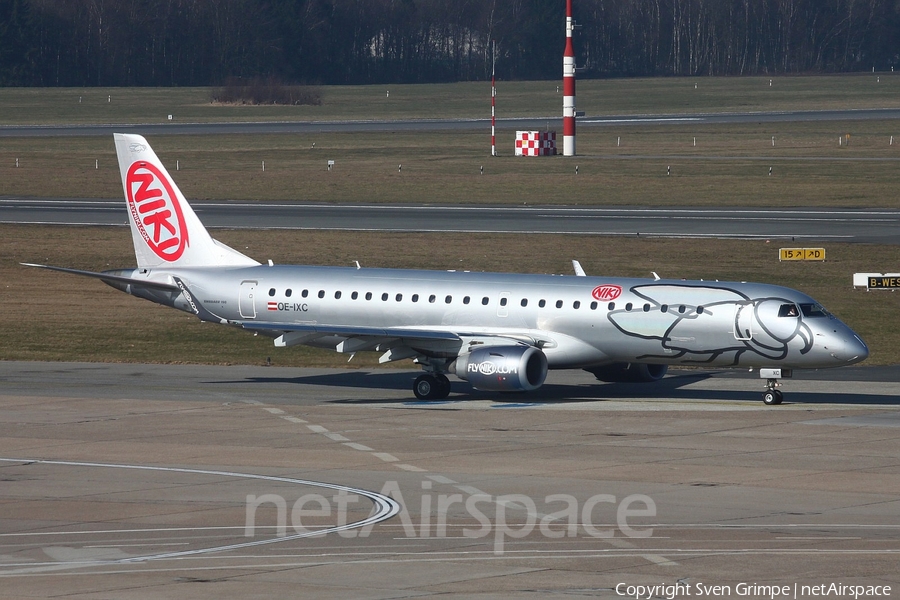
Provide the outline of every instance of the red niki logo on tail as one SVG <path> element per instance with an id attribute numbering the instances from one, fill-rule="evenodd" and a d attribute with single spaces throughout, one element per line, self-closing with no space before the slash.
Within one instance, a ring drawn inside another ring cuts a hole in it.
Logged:
<path id="1" fill-rule="evenodd" d="M 155 254 L 166 261 L 172 262 L 179 259 L 189 244 L 188 233 L 182 210 L 170 181 L 157 167 L 149 163 L 137 161 L 130 166 L 126 176 L 127 201 L 133 220 L 145 241 Z"/>

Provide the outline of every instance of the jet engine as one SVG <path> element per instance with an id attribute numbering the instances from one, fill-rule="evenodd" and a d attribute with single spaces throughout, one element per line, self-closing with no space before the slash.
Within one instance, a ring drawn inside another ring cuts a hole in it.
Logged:
<path id="1" fill-rule="evenodd" d="M 543 384 L 548 372 L 548 360 L 542 351 L 532 346 L 487 346 L 459 356 L 451 366 L 450 371 L 460 378 L 467 381 L 476 389 L 487 391 L 499 391 L 503 392 L 535 390 Z"/>
<path id="2" fill-rule="evenodd" d="M 657 381 L 663 378 L 667 372 L 668 366 L 659 364 L 627 363 L 614 363 L 612 364 L 584 369 L 595 375 L 598 380 L 606 382 L 652 382 Z"/>

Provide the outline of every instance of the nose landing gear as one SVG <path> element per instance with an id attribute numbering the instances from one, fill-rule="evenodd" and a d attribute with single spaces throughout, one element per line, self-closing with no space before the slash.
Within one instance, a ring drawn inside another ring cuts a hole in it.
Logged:
<path id="1" fill-rule="evenodd" d="M 767 405 L 780 405 L 783 400 L 783 393 L 774 387 L 779 385 L 776 379 L 767 379 L 767 389 L 763 394 L 763 402 Z"/>
<path id="2" fill-rule="evenodd" d="M 763 402 L 767 405 L 780 405 L 783 400 L 783 393 L 777 388 L 783 385 L 778 382 L 778 378 L 788 378 L 792 377 L 792 370 L 788 369 L 780 369 L 764 368 L 759 370 L 760 377 L 766 379 L 766 390 L 763 394 Z"/>

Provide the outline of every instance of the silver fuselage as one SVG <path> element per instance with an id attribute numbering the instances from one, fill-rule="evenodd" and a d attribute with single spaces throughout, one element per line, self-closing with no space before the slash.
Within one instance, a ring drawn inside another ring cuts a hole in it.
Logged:
<path id="1" fill-rule="evenodd" d="M 122 276 L 171 283 L 174 277 L 181 278 L 205 309 L 222 319 L 252 329 L 253 322 L 384 328 L 425 328 L 468 336 L 489 335 L 528 340 L 542 349 L 551 368 L 573 368 L 621 362 L 638 362 L 675 365 L 813 368 L 842 366 L 860 361 L 869 354 L 864 342 L 846 325 L 828 313 L 806 294 L 784 287 L 758 283 L 645 279 L 303 266 L 257 266 L 116 271 Z M 134 289 L 127 292 L 193 313 L 183 294 Z M 334 349 L 344 338 L 336 334 L 317 338 L 309 344 Z M 447 357 L 459 349 L 460 343 L 444 342 Z"/>

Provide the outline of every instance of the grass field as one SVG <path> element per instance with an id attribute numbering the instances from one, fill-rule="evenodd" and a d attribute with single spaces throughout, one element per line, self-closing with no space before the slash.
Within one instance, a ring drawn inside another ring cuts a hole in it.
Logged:
<path id="1" fill-rule="evenodd" d="M 881 264 L 897 263 L 898 247 L 829 244 L 827 263 L 779 263 L 777 245 L 758 241 L 714 240 L 703 241 L 548 235 L 499 235 L 354 233 L 350 244 L 347 233 L 231 230 L 216 230 L 214 236 L 261 261 L 271 258 L 279 263 L 349 265 L 359 259 L 364 266 L 530 272 L 572 274 L 571 259 L 579 259 L 590 275 L 649 277 L 652 270 L 665 277 L 756 281 L 783 284 L 809 293 L 853 327 L 871 345 L 869 364 L 895 364 L 900 361 L 900 350 L 896 343 L 896 316 L 900 310 L 900 294 L 853 291 L 851 273 L 878 270 Z M 3 309 L 0 313 L 0 359 L 248 364 L 263 364 L 268 356 L 278 365 L 311 366 L 343 366 L 347 357 L 304 348 L 275 349 L 270 340 L 225 327 L 202 323 L 194 317 L 125 295 L 97 281 L 18 266 L 19 262 L 39 262 L 97 271 L 134 265 L 130 235 L 126 227 L 61 227 L 0 225 L 0 279 L 3 283 Z M 375 354 L 356 357 L 354 365 L 372 365 Z"/>
<path id="2" fill-rule="evenodd" d="M 490 82 L 423 85 L 323 86 L 321 106 L 231 106 L 212 103 L 214 88 L 0 88 L 0 125 L 71 123 L 166 123 L 170 114 L 177 122 L 403 119 L 456 118 L 484 118 L 490 116 Z M 681 78 L 582 80 L 577 83 L 577 107 L 589 116 L 627 114 L 665 114 L 691 112 L 750 112 L 754 111 L 889 108 L 900 107 L 900 73 L 820 76 Z M 498 81 L 497 117 L 561 117 L 561 81 L 515 82 Z"/>
<path id="3" fill-rule="evenodd" d="M 489 138 L 485 132 L 350 133 L 312 136 L 281 135 L 155 136 L 149 140 L 189 199 L 337 202 L 456 203 L 703 206 L 708 205 L 769 206 L 895 207 L 900 174 L 900 123 L 880 121 L 691 126 L 685 125 L 582 128 L 576 159 L 512 157 L 514 132 L 501 130 L 497 138 L 503 157 L 489 157 Z M 122 194 L 112 136 L 82 138 L 0 138 L 0 196 L 119 198 Z M 838 145 L 838 138 L 850 132 L 850 146 Z M 328 172 L 326 161 L 335 160 L 335 170 Z M 896 144 L 889 145 L 893 129 L 897 131 Z"/>
<path id="4" fill-rule="evenodd" d="M 710 205 L 772 206 L 893 207 L 900 176 L 900 124 L 894 121 L 699 124 L 580 126 L 576 159 L 513 157 L 514 130 L 498 127 L 499 158 L 489 157 L 489 131 L 360 133 L 301 135 L 153 136 L 152 144 L 184 190 L 191 199 L 335 202 L 434 202 L 699 206 Z M 210 89 L 0 89 L 0 124 L 135 123 L 164 121 L 168 113 L 187 121 L 383 119 L 445 117 L 487 117 L 490 97 L 485 82 L 426 86 L 341 86 L 324 88 L 322 107 L 223 106 L 210 103 Z M 590 80 L 579 83 L 578 106 L 589 114 L 714 112 L 900 107 L 900 74 L 803 77 L 764 78 L 685 78 Z M 121 188 L 112 140 L 108 136 L 81 138 L 0 138 L 0 196 L 83 197 L 118 198 Z M 500 82 L 499 116 L 548 116 L 548 126 L 559 128 L 560 99 L 554 82 Z M 325 170 L 328 159 L 337 162 L 334 172 Z"/>

